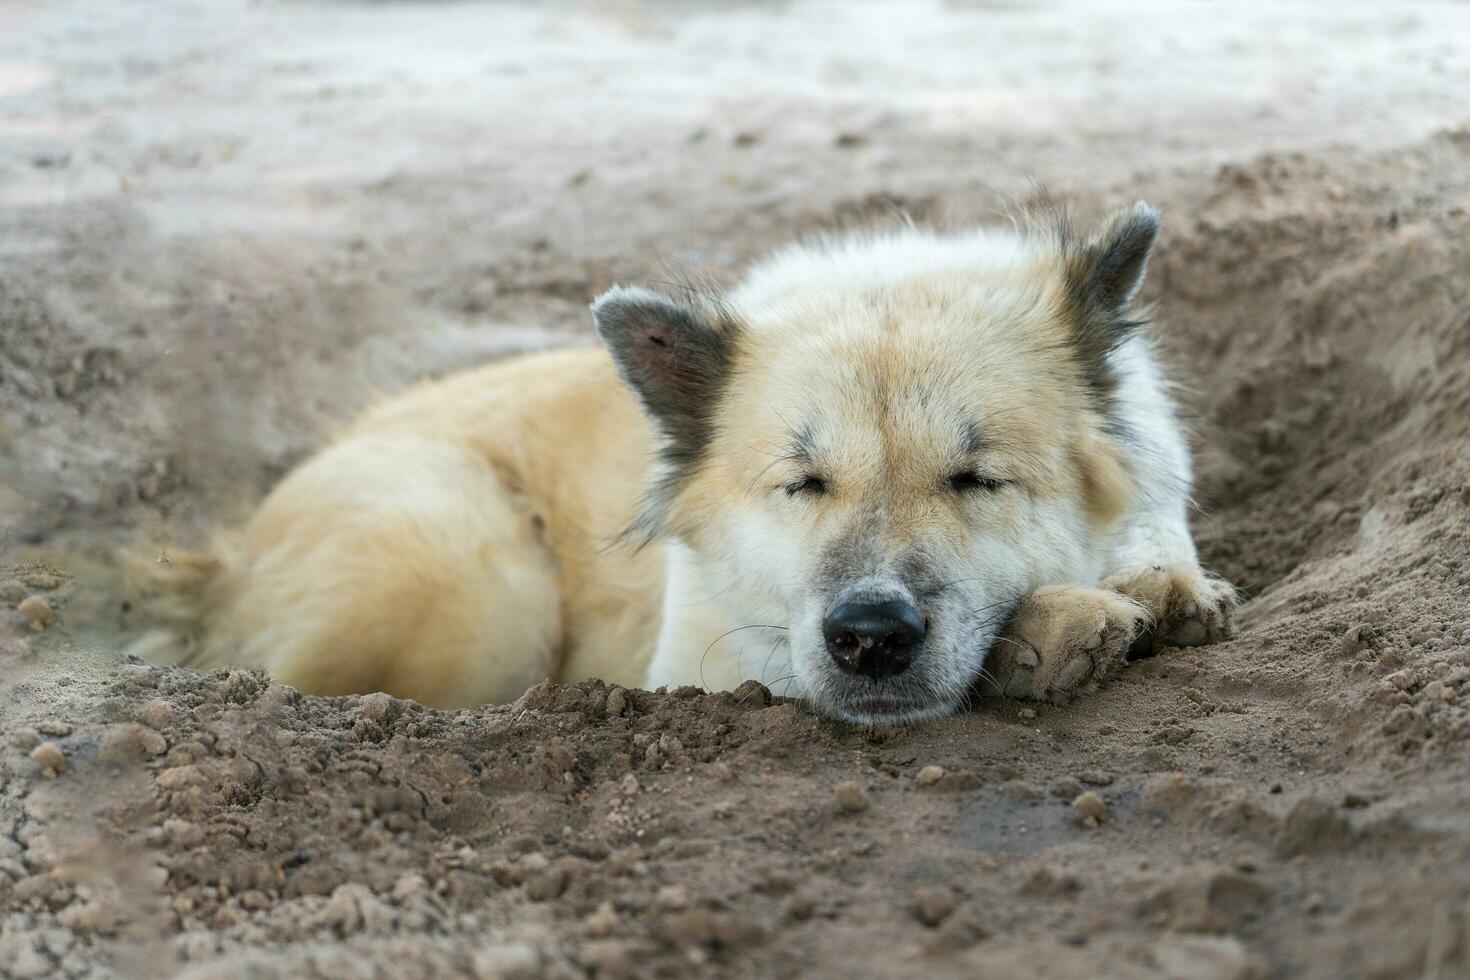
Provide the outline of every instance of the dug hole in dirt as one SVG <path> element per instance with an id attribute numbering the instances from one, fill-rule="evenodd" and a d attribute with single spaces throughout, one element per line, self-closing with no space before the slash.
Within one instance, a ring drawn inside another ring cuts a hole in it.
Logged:
<path id="1" fill-rule="evenodd" d="M 1470 977 L 1470 129 L 1458 126 L 1392 147 L 1274 151 L 1115 175 L 1075 189 L 1076 208 L 1088 215 L 1145 194 L 1168 218 L 1146 291 L 1193 419 L 1198 456 L 1197 533 L 1205 566 L 1235 581 L 1244 596 L 1234 640 L 1140 660 L 1097 693 L 1062 706 L 986 700 L 961 716 L 913 728 L 860 730 L 821 718 L 753 683 L 731 694 L 539 685 L 513 704 L 446 713 L 382 695 L 313 699 L 248 670 L 205 673 L 128 661 L 117 652 L 126 622 L 110 557 L 118 545 L 159 550 L 240 514 L 365 391 L 520 348 L 589 341 L 583 304 L 612 279 L 657 275 L 605 230 L 548 238 L 531 221 L 489 244 L 437 243 L 418 259 L 410 247 L 455 210 L 442 172 L 361 191 L 387 199 L 384 238 L 366 241 L 349 220 L 312 241 L 205 232 L 166 236 L 128 202 L 5 209 L 0 277 L 0 504 L 8 512 L 0 587 L 0 976 L 373 977 L 893 976 Z M 896 164 L 802 195 L 714 185 L 706 212 L 672 218 L 729 249 L 709 273 L 718 280 L 784 237 L 844 222 L 885 220 L 893 205 L 942 224 L 993 214 L 974 187 Z M 894 124 L 826 144 L 827 160 L 887 139 L 938 158 L 975 148 Z M 763 150 L 765 171 L 816 184 L 788 144 Z M 618 190 L 645 188 L 626 208 L 654 207 L 657 180 L 624 169 Z"/>

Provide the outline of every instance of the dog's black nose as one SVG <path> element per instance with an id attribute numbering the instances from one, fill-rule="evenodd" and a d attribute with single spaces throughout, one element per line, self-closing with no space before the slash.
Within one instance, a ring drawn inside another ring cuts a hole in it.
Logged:
<path id="1" fill-rule="evenodd" d="M 913 605 L 903 600 L 889 600 L 880 602 L 845 602 L 833 609 L 824 622 L 823 632 L 828 651 L 840 669 L 849 674 L 864 675 L 876 680 L 900 673 L 910 665 L 914 651 L 926 633 L 926 620 Z"/>

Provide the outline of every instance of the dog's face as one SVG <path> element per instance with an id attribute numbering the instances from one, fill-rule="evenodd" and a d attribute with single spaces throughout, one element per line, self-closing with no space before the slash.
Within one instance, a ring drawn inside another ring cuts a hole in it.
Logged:
<path id="1" fill-rule="evenodd" d="M 873 282 L 824 280 L 772 298 L 711 308 L 687 307 L 643 291 L 614 290 L 594 307 L 598 326 L 626 377 L 665 436 L 665 472 L 650 498 L 649 531 L 674 535 L 696 554 L 709 581 L 722 583 L 721 603 L 737 621 L 785 627 L 789 669 L 802 693 L 827 713 L 858 722 L 912 721 L 947 713 L 964 699 L 1020 598 L 1064 569 L 1087 568 L 1091 535 L 1126 507 L 1130 480 L 1107 431 L 1108 353 L 1130 326 L 1122 314 L 1137 285 L 1158 225 L 1151 211 L 1136 209 L 1116 216 L 1099 237 L 1085 244 L 1034 243 L 999 268 L 952 268 Z"/>

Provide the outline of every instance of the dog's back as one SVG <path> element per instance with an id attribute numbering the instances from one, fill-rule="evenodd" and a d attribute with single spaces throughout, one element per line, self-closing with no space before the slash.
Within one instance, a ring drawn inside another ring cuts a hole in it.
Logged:
<path id="1" fill-rule="evenodd" d="M 265 666 L 276 679 L 313 693 L 338 694 L 384 690 L 438 707 L 507 701 L 546 677 L 602 676 L 636 685 L 652 644 L 659 584 L 656 555 L 608 546 L 636 508 L 649 435 L 641 415 L 601 349 L 528 356 L 420 386 L 369 411 L 347 434 L 296 469 L 276 488 L 247 527 L 206 554 L 174 554 L 168 562 L 139 561 L 142 615 L 152 623 L 132 651 L 152 661 Z"/>

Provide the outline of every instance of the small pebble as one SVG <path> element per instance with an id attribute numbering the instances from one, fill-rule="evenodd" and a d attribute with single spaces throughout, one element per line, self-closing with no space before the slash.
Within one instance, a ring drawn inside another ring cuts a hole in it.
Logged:
<path id="1" fill-rule="evenodd" d="M 23 582 L 32 588 L 47 591 L 57 589 L 62 585 L 64 580 L 58 575 L 42 570 L 35 570 L 23 575 Z"/>
<path id="2" fill-rule="evenodd" d="M 240 903 L 243 908 L 254 911 L 263 910 L 269 908 L 271 904 L 269 897 L 263 892 L 255 889 L 251 889 L 244 892 L 240 897 Z"/>
<path id="3" fill-rule="evenodd" d="M 656 901 L 660 908 L 670 911 L 680 910 L 689 907 L 689 898 L 687 890 L 683 885 L 675 884 L 665 886 L 659 889 L 656 897 Z"/>
<path id="4" fill-rule="evenodd" d="M 914 910 L 919 921 L 928 926 L 935 927 L 944 921 L 954 910 L 958 902 L 958 897 L 952 888 L 946 885 L 920 887 L 913 892 Z"/>
<path id="5" fill-rule="evenodd" d="M 1001 786 L 1001 791 L 1011 798 L 1021 802 L 1029 802 L 1035 799 L 1041 799 L 1041 791 L 1024 779 L 1007 779 Z"/>
<path id="6" fill-rule="evenodd" d="M 535 901 L 545 901 L 559 897 L 568 885 L 568 877 L 566 869 L 560 865 L 553 865 L 529 876 L 526 881 L 525 888 L 527 897 Z"/>
<path id="7" fill-rule="evenodd" d="M 927 786 L 935 784 L 942 780 L 945 774 L 945 768 L 933 764 L 922 767 L 915 776 L 915 781 L 918 785 Z"/>
<path id="8" fill-rule="evenodd" d="M 391 724 L 397 711 L 398 706 L 394 698 L 386 693 L 376 692 L 364 696 L 360 699 L 358 707 L 361 717 L 381 725 Z"/>
<path id="9" fill-rule="evenodd" d="M 1109 820 L 1109 811 L 1103 800 L 1095 792 L 1087 791 L 1077 796 L 1072 802 L 1072 807 L 1081 817 L 1086 826 L 1094 828 Z"/>
<path id="10" fill-rule="evenodd" d="M 612 901 L 603 901 L 597 909 L 583 920 L 583 929 L 588 936 L 605 938 L 616 935 L 620 930 L 621 922 Z"/>
<path id="11" fill-rule="evenodd" d="M 139 744 L 147 755 L 154 756 L 160 755 L 167 751 L 168 745 L 166 738 L 159 732 L 150 728 L 140 728 L 136 736 Z"/>
<path id="12" fill-rule="evenodd" d="M 400 876 L 394 884 L 392 892 L 393 896 L 398 899 L 407 899 L 423 895 L 428 891 L 429 887 L 427 880 L 420 874 L 411 873 Z"/>
<path id="13" fill-rule="evenodd" d="M 17 608 L 19 612 L 29 620 L 33 630 L 39 631 L 43 630 L 54 622 L 56 617 L 54 611 L 44 598 L 38 595 L 31 595 L 20 603 Z"/>
<path id="14" fill-rule="evenodd" d="M 521 941 L 484 947 L 474 954 L 471 961 L 472 975 L 479 980 L 532 977 L 543 975 L 542 952 L 532 943 Z"/>
<path id="15" fill-rule="evenodd" d="M 784 913 L 786 917 L 796 921 L 804 921 L 810 919 L 817 909 L 817 901 L 814 895 L 805 891 L 798 891 L 789 896 L 785 904 Z"/>
<path id="16" fill-rule="evenodd" d="M 176 720 L 176 715 L 172 707 L 167 701 L 158 699 L 147 702 L 139 711 L 138 718 L 144 724 L 156 730 L 167 729 Z"/>
<path id="17" fill-rule="evenodd" d="M 66 756 L 56 744 L 51 742 L 44 742 L 37 746 L 31 753 L 32 760 L 43 767 L 49 777 L 66 771 L 68 767 Z"/>
<path id="18" fill-rule="evenodd" d="M 1373 628 L 1365 624 L 1359 624 L 1348 629 L 1340 641 L 1340 653 L 1345 656 L 1352 656 L 1369 647 L 1373 636 Z"/>
<path id="19" fill-rule="evenodd" d="M 1048 867 L 1041 867 L 1032 872 L 1024 881 L 1021 888 L 1023 894 L 1037 896 L 1059 896 L 1076 892 L 1082 887 L 1078 878 L 1065 870 Z"/>
<path id="20" fill-rule="evenodd" d="M 868 810 L 870 803 L 869 796 L 864 788 L 855 782 L 851 781 L 846 781 L 837 785 L 834 790 L 834 797 L 839 807 L 844 811 L 850 813 L 858 813 Z"/>
<path id="21" fill-rule="evenodd" d="M 1042 795 L 1034 785 L 1024 779 L 1010 779 L 1001 784 L 1000 791 L 1010 798 L 1022 802 L 1034 801 Z"/>
<path id="22" fill-rule="evenodd" d="M 156 669 L 146 664 L 138 664 L 129 663 L 118 665 L 116 669 L 117 676 L 121 679 L 141 686 L 150 687 L 156 686 Z"/>
<path id="23" fill-rule="evenodd" d="M 1455 689 L 1440 680 L 1435 680 L 1425 686 L 1421 694 L 1432 700 L 1447 702 L 1453 700 L 1455 696 Z"/>
<path id="24" fill-rule="evenodd" d="M 1074 799 L 1084 791 L 1080 781 L 1071 777 L 1061 777 L 1053 782 L 1049 789 L 1052 796 L 1065 800 Z"/>
<path id="25" fill-rule="evenodd" d="M 163 827 L 164 836 L 173 845 L 180 848 L 190 848 L 203 843 L 205 839 L 203 829 L 196 824 L 186 820 L 175 818 L 170 818 L 165 820 Z"/>
<path id="26" fill-rule="evenodd" d="M 732 693 L 737 704 L 758 707 L 765 707 L 771 705 L 772 695 L 768 688 L 759 682 L 752 679 L 744 682 Z"/>

